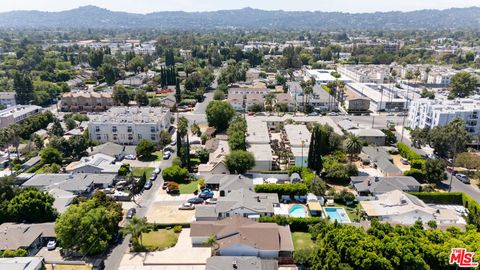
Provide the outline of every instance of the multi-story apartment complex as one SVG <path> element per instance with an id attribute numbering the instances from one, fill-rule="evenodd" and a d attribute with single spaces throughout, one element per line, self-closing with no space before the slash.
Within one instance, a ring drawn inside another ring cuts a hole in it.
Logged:
<path id="1" fill-rule="evenodd" d="M 120 144 L 137 144 L 140 140 L 145 139 L 155 142 L 159 142 L 159 132 L 170 127 L 171 112 L 159 107 L 113 107 L 104 113 L 99 115 L 89 115 L 91 120 L 88 126 L 90 137 L 94 140 L 102 143 L 109 142 L 114 142 Z"/>
<path id="2" fill-rule="evenodd" d="M 98 112 L 105 111 L 109 109 L 113 106 L 113 101 L 112 94 L 108 93 L 80 92 L 74 93 L 67 93 L 63 94 L 61 101 L 61 110 L 65 112 Z"/>
<path id="3" fill-rule="evenodd" d="M 434 100 L 430 99 L 420 99 L 412 101 L 409 109 L 408 122 L 409 127 L 413 129 L 418 128 L 431 128 L 445 125 L 457 118 L 464 120 L 467 131 L 473 135 L 480 135 L 480 96 L 476 96 L 471 98 L 465 98 L 452 100 L 448 100 L 446 96 L 437 96 Z"/>
<path id="4" fill-rule="evenodd" d="M 15 92 L 0 92 L 0 105 L 8 106 L 12 106 L 16 105 L 16 98 L 15 100 L 16 95 Z"/>
<path id="5" fill-rule="evenodd" d="M 18 123 L 24 120 L 29 117 L 39 113 L 42 111 L 42 108 L 38 106 L 34 105 L 16 105 L 0 111 L 0 128 L 4 128 L 12 124 Z"/>

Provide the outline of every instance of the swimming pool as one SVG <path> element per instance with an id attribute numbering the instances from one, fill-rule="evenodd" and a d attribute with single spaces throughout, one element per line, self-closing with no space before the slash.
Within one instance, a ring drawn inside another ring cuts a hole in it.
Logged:
<path id="1" fill-rule="evenodd" d="M 289 216 L 298 218 L 302 218 L 307 217 L 307 213 L 304 206 L 300 205 L 296 204 L 298 205 L 295 205 L 291 206 L 288 212 Z"/>
<path id="2" fill-rule="evenodd" d="M 328 207 L 330 208 L 324 208 L 325 213 L 333 223 L 334 219 L 335 220 L 340 223 L 351 223 L 351 222 L 344 208 L 332 207 Z"/>

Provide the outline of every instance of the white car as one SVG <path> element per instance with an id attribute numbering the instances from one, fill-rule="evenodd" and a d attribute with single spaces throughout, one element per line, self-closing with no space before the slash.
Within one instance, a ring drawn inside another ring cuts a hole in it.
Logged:
<path id="1" fill-rule="evenodd" d="M 170 158 L 171 154 L 171 152 L 167 151 L 168 152 L 164 152 L 163 157 L 164 160 L 168 160 Z"/>
<path id="2" fill-rule="evenodd" d="M 126 155 L 124 158 L 128 160 L 135 160 L 136 158 L 136 156 L 131 154 L 130 155 Z"/>
<path id="3" fill-rule="evenodd" d="M 330 116 L 338 116 L 338 113 L 334 112 L 330 112 L 329 115 Z"/>
<path id="4" fill-rule="evenodd" d="M 185 203 L 184 203 L 180 205 L 178 209 L 181 210 L 193 210 L 195 209 L 195 205 L 191 203 L 187 203 L 189 202 Z"/>
<path id="5" fill-rule="evenodd" d="M 468 176 L 467 176 L 463 174 L 456 174 L 455 177 L 462 182 L 466 184 L 470 184 L 470 180 L 469 180 Z"/>
<path id="6" fill-rule="evenodd" d="M 161 171 L 161 168 L 157 167 L 155 168 L 153 174 L 154 172 L 157 176 Z"/>
<path id="7" fill-rule="evenodd" d="M 49 241 L 48 241 L 47 245 L 47 249 L 50 250 L 54 250 L 56 247 L 56 242 L 55 240 L 51 240 Z"/>

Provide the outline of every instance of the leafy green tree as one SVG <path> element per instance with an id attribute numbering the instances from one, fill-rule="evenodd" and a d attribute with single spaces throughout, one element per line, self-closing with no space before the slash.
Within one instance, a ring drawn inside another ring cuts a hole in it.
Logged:
<path id="1" fill-rule="evenodd" d="M 167 181 L 173 181 L 177 183 L 180 183 L 185 182 L 189 175 L 188 170 L 175 165 L 170 167 L 165 168 L 162 172 L 162 177 Z"/>
<path id="2" fill-rule="evenodd" d="M 196 122 L 195 122 L 191 125 L 190 129 L 192 134 L 196 135 L 197 136 L 201 136 L 201 132 L 200 128 Z"/>
<path id="3" fill-rule="evenodd" d="M 456 119 L 445 126 L 434 127 L 429 133 L 429 138 L 430 144 L 441 156 L 448 157 L 454 157 L 458 153 L 464 152 L 467 144 L 470 140 L 470 136 L 466 130 L 464 121 L 460 119 Z"/>
<path id="4" fill-rule="evenodd" d="M 235 173 L 242 174 L 249 170 L 255 166 L 255 159 L 252 153 L 245 151 L 240 150 L 236 150 L 231 152 L 226 156 L 225 161 L 227 167 L 231 173 Z"/>
<path id="5" fill-rule="evenodd" d="M 16 97 L 15 95 L 17 105 L 18 104 L 22 104 L 26 105 L 31 103 L 34 99 L 34 90 L 31 78 L 28 74 L 17 72 L 15 72 L 14 76 L 13 87 L 16 93 Z"/>
<path id="6" fill-rule="evenodd" d="M 229 134 L 228 139 L 228 143 L 231 150 L 246 150 L 246 137 L 245 133 L 241 132 L 235 132 L 231 134 Z"/>
<path id="7" fill-rule="evenodd" d="M 213 96 L 213 100 L 223 101 L 225 99 L 225 95 L 223 91 L 217 89 L 216 91 L 215 89 Z"/>
<path id="8" fill-rule="evenodd" d="M 46 164 L 62 164 L 62 159 L 63 161 L 62 155 L 59 150 L 50 146 L 41 151 L 40 155 L 43 163 Z"/>
<path id="9" fill-rule="evenodd" d="M 208 150 L 204 148 L 200 148 L 196 153 L 199 159 L 200 159 L 200 163 L 207 163 L 209 159 L 209 152 Z"/>
<path id="10" fill-rule="evenodd" d="M 131 98 L 127 90 L 124 86 L 119 85 L 114 87 L 112 95 L 113 100 L 116 104 L 120 104 L 126 106 L 128 106 L 129 102 L 130 102 Z"/>
<path id="11" fill-rule="evenodd" d="M 439 159 L 431 160 L 433 159 L 428 159 L 425 163 L 425 181 L 428 183 L 436 183 L 440 182 L 446 178 L 446 172 L 445 174 L 446 165 L 444 161 Z"/>
<path id="12" fill-rule="evenodd" d="M 105 63 L 101 66 L 100 71 L 103 76 L 104 76 L 105 80 L 106 83 L 110 86 L 114 84 L 119 76 L 119 72 L 118 68 L 115 67 L 110 64 Z"/>
<path id="13" fill-rule="evenodd" d="M 477 81 L 476 77 L 467 72 L 457 72 L 452 78 L 449 87 L 450 89 L 449 98 L 462 98 L 467 97 L 471 95 L 475 89 L 478 82 Z"/>
<path id="14" fill-rule="evenodd" d="M 362 143 L 359 137 L 355 135 L 351 134 L 349 134 L 345 140 L 344 142 L 344 146 L 345 150 L 349 156 L 350 158 L 350 162 L 352 161 L 354 157 L 361 153 L 362 147 Z"/>
<path id="15" fill-rule="evenodd" d="M 122 218 L 122 209 L 120 204 L 116 203 L 114 199 L 107 197 L 105 193 L 101 192 L 97 192 L 89 200 L 78 200 L 71 205 L 64 214 L 63 214 L 56 220 L 55 231 L 57 238 L 61 247 L 67 249 L 80 252 L 85 255 L 94 255 L 103 253 L 107 248 L 109 243 L 112 239 L 113 235 L 118 232 L 118 225 Z"/>
<path id="16" fill-rule="evenodd" d="M 155 150 L 155 144 L 149 140 L 145 139 L 142 139 L 137 145 L 135 149 L 136 151 L 137 156 L 148 157 L 150 157 Z"/>
<path id="17" fill-rule="evenodd" d="M 148 106 L 149 104 L 149 99 L 145 91 L 143 90 L 138 90 L 135 96 L 135 100 L 139 106 Z"/>
<path id="18" fill-rule="evenodd" d="M 263 106 L 259 104 L 252 104 L 248 109 L 248 111 L 253 112 L 259 112 L 263 111 Z"/>
<path id="19" fill-rule="evenodd" d="M 89 64 L 92 68 L 96 69 L 102 65 L 103 61 L 104 53 L 102 49 L 97 49 L 99 50 L 92 50 L 88 55 L 88 60 Z"/>
<path id="20" fill-rule="evenodd" d="M 174 53 L 172 49 L 169 49 L 165 51 L 165 62 L 166 66 L 174 66 L 175 64 L 175 60 Z"/>
<path id="21" fill-rule="evenodd" d="M 38 150 L 42 150 L 44 146 L 44 142 L 42 138 L 37 134 L 35 134 L 33 138 L 33 142 L 35 145 L 35 146 Z"/>
<path id="22" fill-rule="evenodd" d="M 154 107 L 160 107 L 161 105 L 161 100 L 158 98 L 152 98 L 151 100 L 150 98 L 149 105 L 149 106 Z"/>
<path id="23" fill-rule="evenodd" d="M 46 192 L 42 192 L 34 188 L 28 188 L 22 190 L 9 201 L 7 209 L 12 220 L 14 220 L 17 222 L 35 222 L 39 223 L 44 222 L 50 222 L 56 219 L 57 213 L 53 206 L 54 198 Z"/>
<path id="24" fill-rule="evenodd" d="M 162 130 L 160 133 L 159 138 L 160 144 L 164 147 L 168 145 L 172 142 L 172 137 L 170 133 L 166 130 Z"/>
<path id="25" fill-rule="evenodd" d="M 76 159 L 80 159 L 82 157 L 87 156 L 87 150 L 90 144 L 89 140 L 83 136 L 72 136 L 68 141 L 68 151 L 64 152 L 64 155 L 70 156 Z"/>
<path id="26" fill-rule="evenodd" d="M 426 88 L 424 88 L 420 94 L 422 99 L 423 98 L 434 99 L 435 97 L 435 93 L 432 91 L 430 91 Z"/>
<path id="27" fill-rule="evenodd" d="M 224 131 L 228 128 L 228 124 L 232 118 L 235 114 L 235 110 L 233 108 L 228 102 L 220 101 L 216 101 L 214 100 L 209 103 L 206 110 L 207 119 L 209 126 L 215 127 L 218 133 Z"/>
<path id="28" fill-rule="evenodd" d="M 142 72 L 145 66 L 145 62 L 143 58 L 142 57 L 137 55 L 128 62 L 128 69 L 133 72 L 137 73 Z"/>
<path id="29" fill-rule="evenodd" d="M 430 133 L 430 129 L 428 128 L 421 129 L 417 128 L 418 129 L 413 130 L 410 132 L 411 136 L 412 145 L 417 148 L 420 148 L 428 143 L 430 139 L 429 137 Z"/>

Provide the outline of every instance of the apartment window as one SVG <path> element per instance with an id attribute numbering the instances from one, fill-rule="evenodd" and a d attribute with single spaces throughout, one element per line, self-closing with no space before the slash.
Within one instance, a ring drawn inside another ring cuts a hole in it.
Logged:
<path id="1" fill-rule="evenodd" d="M 133 137 L 130 133 L 128 136 L 128 140 L 133 140 Z"/>
<path id="2" fill-rule="evenodd" d="M 127 132 L 130 132 L 128 133 L 132 132 L 132 127 L 130 126 L 127 127 Z"/>
<path id="3" fill-rule="evenodd" d="M 112 132 L 115 132 L 113 133 L 117 132 L 117 127 L 115 126 L 112 127 Z"/>
<path id="4" fill-rule="evenodd" d="M 113 134 L 113 140 L 116 141 L 118 139 L 117 134 Z"/>
<path id="5" fill-rule="evenodd" d="M 100 132 L 100 127 L 98 126 L 95 127 L 95 132 L 98 132 L 96 133 Z"/>
<path id="6" fill-rule="evenodd" d="M 156 132 L 156 127 L 154 126 L 151 127 L 151 131 L 152 133 Z"/>
<path id="7" fill-rule="evenodd" d="M 155 134 L 151 134 L 151 140 L 154 141 L 156 140 L 156 135 Z"/>
<path id="8" fill-rule="evenodd" d="M 96 140 L 99 141 L 101 140 L 101 135 L 96 135 Z"/>

